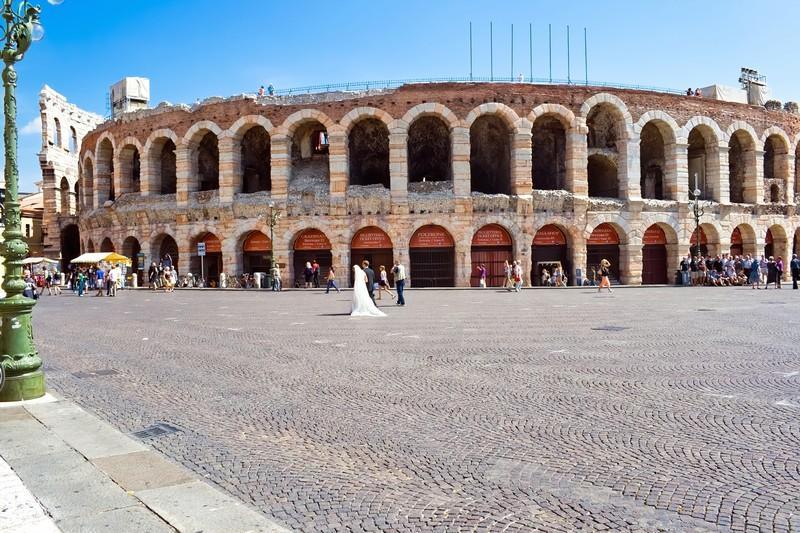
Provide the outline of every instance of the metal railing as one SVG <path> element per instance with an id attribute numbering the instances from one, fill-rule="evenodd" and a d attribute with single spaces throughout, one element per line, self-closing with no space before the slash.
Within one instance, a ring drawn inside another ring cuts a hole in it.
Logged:
<path id="1" fill-rule="evenodd" d="M 393 89 L 406 84 L 445 83 L 513 83 L 555 85 L 584 86 L 640 90 L 680 95 L 685 94 L 685 90 L 680 90 L 668 88 L 644 85 L 594 81 L 541 78 L 525 78 L 521 80 L 517 77 L 468 77 L 455 77 L 395 79 L 353 82 L 331 83 L 275 90 L 275 94 L 281 96 L 288 96 L 339 91 L 354 92 L 373 90 Z"/>

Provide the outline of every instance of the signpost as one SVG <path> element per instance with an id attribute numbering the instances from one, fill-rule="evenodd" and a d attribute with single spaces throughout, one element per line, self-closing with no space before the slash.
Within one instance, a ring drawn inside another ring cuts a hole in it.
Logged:
<path id="1" fill-rule="evenodd" d="M 202 281 L 204 282 L 204 257 L 206 254 L 206 242 L 198 242 L 197 247 L 197 253 L 201 260 L 201 271 L 200 276 Z"/>

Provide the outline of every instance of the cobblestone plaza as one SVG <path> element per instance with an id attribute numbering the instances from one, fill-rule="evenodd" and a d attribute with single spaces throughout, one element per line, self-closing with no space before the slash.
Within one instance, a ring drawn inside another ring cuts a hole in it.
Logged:
<path id="1" fill-rule="evenodd" d="M 127 291 L 114 298 L 42 297 L 33 314 L 38 347 L 43 357 L 49 388 L 89 409 L 127 433 L 165 422 L 179 432 L 144 438 L 144 442 L 209 479 L 278 522 L 300 531 L 468 531 L 538 530 L 800 531 L 800 369 L 798 293 L 790 290 L 623 288 L 606 295 L 583 289 L 528 290 L 516 295 L 494 290 L 408 291 L 405 309 L 384 300 L 386 319 L 350 319 L 350 293 L 180 291 L 173 294 Z"/>

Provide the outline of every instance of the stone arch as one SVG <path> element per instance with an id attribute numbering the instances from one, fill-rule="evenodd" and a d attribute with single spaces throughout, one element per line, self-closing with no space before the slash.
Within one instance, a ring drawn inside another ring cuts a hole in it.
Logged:
<path id="1" fill-rule="evenodd" d="M 59 207 L 62 214 L 66 215 L 75 214 L 71 208 L 71 203 L 70 199 L 71 193 L 70 187 L 68 179 L 65 176 L 61 178 L 59 185 L 60 195 L 60 203 Z"/>
<path id="2" fill-rule="evenodd" d="M 332 129 L 338 129 L 337 124 L 323 112 L 313 109 L 307 109 L 293 113 L 287 118 L 278 130 L 285 132 L 289 142 L 290 161 L 289 181 L 290 189 L 299 188 L 306 188 L 310 179 L 323 180 L 325 194 L 329 190 L 330 184 L 329 147 L 328 137 Z"/>
<path id="3" fill-rule="evenodd" d="M 679 130 L 676 122 L 665 113 L 658 111 L 650 111 L 644 115 L 634 127 L 634 131 L 639 134 L 640 158 L 640 180 L 641 194 L 643 198 L 677 200 L 677 155 L 675 147 Z"/>
<path id="4" fill-rule="evenodd" d="M 143 152 L 146 159 L 148 171 L 144 179 L 150 180 L 145 190 L 158 194 L 175 194 L 177 190 L 177 147 L 181 140 L 172 129 L 163 128 L 153 131 L 145 143 Z"/>
<path id="5" fill-rule="evenodd" d="M 633 137 L 631 116 L 624 103 L 617 96 L 601 93 L 588 99 L 581 108 L 581 115 L 587 126 L 587 177 L 589 188 L 589 196 L 597 196 L 601 194 L 605 197 L 621 198 L 630 185 L 626 183 L 628 172 L 628 140 Z M 616 191 L 611 187 L 616 182 Z"/>
<path id="6" fill-rule="evenodd" d="M 705 235 L 706 241 L 707 254 L 710 256 L 715 256 L 721 253 L 721 235 L 722 233 L 720 227 L 713 223 L 709 222 L 699 224 L 703 235 Z M 697 229 L 693 226 L 689 226 L 685 231 L 687 236 L 685 242 L 689 243 L 689 251 L 692 251 L 694 247 L 694 235 Z"/>
<path id="7" fill-rule="evenodd" d="M 618 215 L 608 214 L 601 214 L 593 218 L 592 222 L 587 224 L 582 236 L 582 241 L 586 242 L 597 227 L 606 224 L 613 227 L 619 239 L 620 245 L 628 244 L 631 236 L 631 232 L 627 221 Z"/>
<path id="8" fill-rule="evenodd" d="M 73 153 L 78 153 L 78 142 L 77 133 L 74 127 L 70 125 L 69 129 L 70 133 L 69 146 L 69 151 Z"/>
<path id="9" fill-rule="evenodd" d="M 248 115 L 241 117 L 230 126 L 225 134 L 236 142 L 240 142 L 246 133 L 255 126 L 260 126 L 270 135 L 272 135 L 275 129 L 271 121 L 267 118 L 261 115 Z"/>
<path id="10" fill-rule="evenodd" d="M 70 261 L 80 255 L 80 232 L 79 227 L 75 224 L 70 224 L 61 229 L 59 237 L 60 239 L 60 244 L 62 267 L 62 272 L 67 272 L 70 265 Z"/>
<path id="11" fill-rule="evenodd" d="M 88 253 L 95 253 L 95 245 L 92 239 L 91 238 L 87 240 L 85 249 L 87 254 Z"/>
<path id="12" fill-rule="evenodd" d="M 531 124 L 535 124 L 536 120 L 545 116 L 550 116 L 558 120 L 566 131 L 567 130 L 576 127 L 576 118 L 573 112 L 568 108 L 559 104 L 548 103 L 546 104 L 541 104 L 532 109 L 527 118 Z"/>
<path id="13" fill-rule="evenodd" d="M 440 118 L 448 127 L 451 130 L 459 125 L 459 120 L 453 111 L 441 104 L 430 102 L 416 105 L 407 111 L 403 116 L 401 120 L 410 127 L 414 121 L 419 118 L 431 116 Z"/>
<path id="14" fill-rule="evenodd" d="M 139 238 L 130 234 L 129 236 L 125 238 L 122 244 L 122 255 L 123 255 L 131 259 L 131 266 L 129 270 L 130 274 L 137 277 L 137 286 L 141 286 L 144 281 L 144 274 L 147 269 L 147 265 L 140 264 L 140 259 L 139 255 L 142 250 L 141 244 Z"/>
<path id="15" fill-rule="evenodd" d="M 515 131 L 508 115 L 497 109 L 493 112 L 487 112 L 482 114 L 469 122 L 470 148 L 470 165 L 471 187 L 472 192 L 491 194 L 510 194 L 512 186 L 511 163 L 512 137 Z"/>
<path id="16" fill-rule="evenodd" d="M 552 104 L 543 104 L 530 113 L 532 150 L 532 181 L 534 189 L 547 190 L 561 190 L 566 189 L 567 132 L 574 120 L 574 116 L 565 107 Z"/>
<path id="17" fill-rule="evenodd" d="M 633 126 L 633 130 L 635 134 L 640 134 L 646 125 L 652 122 L 658 127 L 666 142 L 670 143 L 681 142 L 685 142 L 683 131 L 678 124 L 668 113 L 658 110 L 650 110 L 643 114 Z"/>
<path id="18" fill-rule="evenodd" d="M 192 186 L 189 190 L 210 191 L 219 189 L 220 160 L 219 155 L 219 139 L 223 132 L 220 127 L 211 121 L 204 120 L 194 124 L 186 133 L 182 140 L 182 145 L 188 150 L 190 159 L 190 177 L 197 179 L 196 188 Z"/>
<path id="19" fill-rule="evenodd" d="M 133 192 L 141 192 L 141 156 L 143 152 L 141 144 L 135 137 L 127 137 L 119 143 L 121 148 L 116 152 L 117 156 L 116 168 L 119 175 L 118 182 L 116 187 L 118 194 Z"/>
<path id="20" fill-rule="evenodd" d="M 592 197 L 619 198 L 619 183 L 617 162 L 608 155 L 599 153 L 589 155 L 587 162 L 588 186 L 588 195 Z"/>
<path id="21" fill-rule="evenodd" d="M 350 130 L 358 123 L 366 119 L 373 119 L 382 122 L 388 130 L 391 126 L 393 119 L 389 113 L 378 108 L 370 107 L 358 107 L 353 109 L 343 116 L 339 123 L 346 135 L 350 135 Z"/>
<path id="22" fill-rule="evenodd" d="M 454 115 L 449 119 L 441 114 L 424 111 L 420 111 L 413 115 L 408 128 L 407 152 L 408 164 L 408 178 L 410 183 L 425 181 L 443 181 L 452 180 L 453 176 L 452 167 L 452 132 Z M 421 108 L 417 105 L 414 109 Z"/>
<path id="23" fill-rule="evenodd" d="M 90 153 L 84 157 L 83 164 L 80 168 L 80 172 L 83 183 L 83 195 L 82 202 L 85 207 L 90 210 L 94 208 L 94 199 L 93 195 L 94 189 L 94 156 Z"/>
<path id="24" fill-rule="evenodd" d="M 471 110 L 465 119 L 465 127 L 471 128 L 474 122 L 485 115 L 495 115 L 501 118 L 506 124 L 509 130 L 512 131 L 516 128 L 520 118 L 514 110 L 505 104 L 493 102 L 482 104 Z"/>
<path id="25" fill-rule="evenodd" d="M 389 129 L 385 120 L 388 115 L 384 113 L 385 117 L 375 113 L 369 113 L 365 111 L 358 114 L 354 114 L 355 118 L 342 124 L 347 132 L 347 148 L 349 185 L 382 185 L 388 189 L 390 185 L 389 144 Z M 356 111 L 374 108 L 357 108 L 347 115 Z"/>
<path id="26" fill-rule="evenodd" d="M 101 241 L 100 248 L 100 252 L 115 252 L 116 250 L 113 242 L 110 237 L 106 237 Z"/>
<path id="27" fill-rule="evenodd" d="M 790 151 L 791 143 L 784 131 L 774 125 L 763 133 L 761 140 L 764 150 L 763 157 L 764 187 L 765 191 L 764 198 L 764 203 L 785 203 L 791 195 L 787 188 L 790 175 Z"/>
<path id="28" fill-rule="evenodd" d="M 625 103 L 618 96 L 608 93 L 598 93 L 585 100 L 581 107 L 579 116 L 587 120 L 590 113 L 593 108 L 598 105 L 607 104 L 615 108 L 627 126 L 632 126 L 633 122 L 632 117 Z"/>
<path id="29" fill-rule="evenodd" d="M 324 113 L 315 109 L 305 109 L 291 114 L 285 120 L 279 128 L 284 131 L 287 136 L 292 137 L 297 129 L 299 127 L 310 122 L 318 122 L 328 131 L 337 124 Z"/>
<path id="30" fill-rule="evenodd" d="M 729 180 L 730 202 L 735 203 L 755 203 L 757 195 L 757 169 L 756 152 L 758 148 L 758 140 L 752 127 L 740 121 L 736 121 L 728 130 L 729 148 L 728 158 L 729 162 Z M 732 129 L 737 122 L 740 127 Z"/>
<path id="31" fill-rule="evenodd" d="M 98 140 L 95 152 L 96 157 L 95 180 L 95 194 L 97 198 L 97 206 L 100 207 L 107 201 L 115 201 L 116 197 L 116 192 L 114 186 L 114 164 L 116 149 L 113 138 L 110 133 L 104 132 Z"/>
<path id="32" fill-rule="evenodd" d="M 741 223 L 735 226 L 731 233 L 735 232 L 738 228 L 742 241 L 741 246 L 741 254 L 734 254 L 734 245 L 732 241 L 731 246 L 731 253 L 734 255 L 749 254 L 753 256 L 757 255 L 757 234 L 753 226 L 745 222 L 746 223 Z"/>
<path id="33" fill-rule="evenodd" d="M 257 124 L 247 129 L 238 142 L 238 147 L 234 146 L 234 151 L 239 157 L 239 161 L 234 160 L 234 166 L 240 169 L 239 178 L 242 193 L 249 193 L 271 190 L 271 138 L 268 130 L 261 125 Z"/>
<path id="34" fill-rule="evenodd" d="M 720 201 L 722 187 L 720 165 L 720 145 L 725 137 L 717 123 L 708 117 L 696 116 L 689 120 L 683 128 L 688 146 L 687 154 L 688 160 L 688 189 L 692 198 L 694 189 L 700 190 L 700 199 L 711 199 L 715 201 Z"/>
<path id="35" fill-rule="evenodd" d="M 154 236 L 151 240 L 152 260 L 158 263 L 164 259 L 168 253 L 173 265 L 177 267 L 179 263 L 179 248 L 176 240 L 174 236 L 167 232 L 160 232 Z"/>
<path id="36" fill-rule="evenodd" d="M 789 272 L 788 263 L 791 258 L 791 251 L 790 242 L 788 236 L 790 233 L 780 223 L 772 223 L 765 231 L 765 248 L 764 246 L 765 255 L 770 255 L 774 257 L 776 261 L 780 257 L 784 263 L 784 273 Z M 772 237 L 771 250 L 768 243 L 766 243 L 766 234 L 768 231 Z"/>

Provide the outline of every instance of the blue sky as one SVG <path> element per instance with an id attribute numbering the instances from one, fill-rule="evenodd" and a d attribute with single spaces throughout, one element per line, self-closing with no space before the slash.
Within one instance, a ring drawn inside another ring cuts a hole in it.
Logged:
<path id="1" fill-rule="evenodd" d="M 32 121 L 38 116 L 38 91 L 46 83 L 83 108 L 106 115 L 105 99 L 110 85 L 125 76 L 150 77 L 152 104 L 163 101 L 192 103 L 198 98 L 255 91 L 261 83 L 283 88 L 330 82 L 469 75 L 468 24 L 473 21 L 473 69 L 476 76 L 489 76 L 489 20 L 494 22 L 494 75 L 510 76 L 510 25 L 515 24 L 515 73 L 528 74 L 528 23 L 534 26 L 534 77 L 547 77 L 547 24 L 553 25 L 553 76 L 566 78 L 566 24 L 571 25 L 572 77 L 583 77 L 583 27 L 589 28 L 589 79 L 682 89 L 718 83 L 735 86 L 740 66 L 754 67 L 767 75 L 772 94 L 781 101 L 800 100 L 800 70 L 795 55 L 800 43 L 796 22 L 800 16 L 800 1 L 776 0 L 764 7 L 744 0 L 692 1 L 572 1 L 568 2 L 522 1 L 458 1 L 412 0 L 389 2 L 379 0 L 270 2 L 263 0 L 67 0 L 56 8 L 42 1 L 46 39 L 34 45 L 18 68 L 20 79 L 18 91 L 19 123 L 26 133 L 20 135 L 21 190 L 33 190 L 33 183 L 41 179 L 37 155 L 42 141 Z"/>

